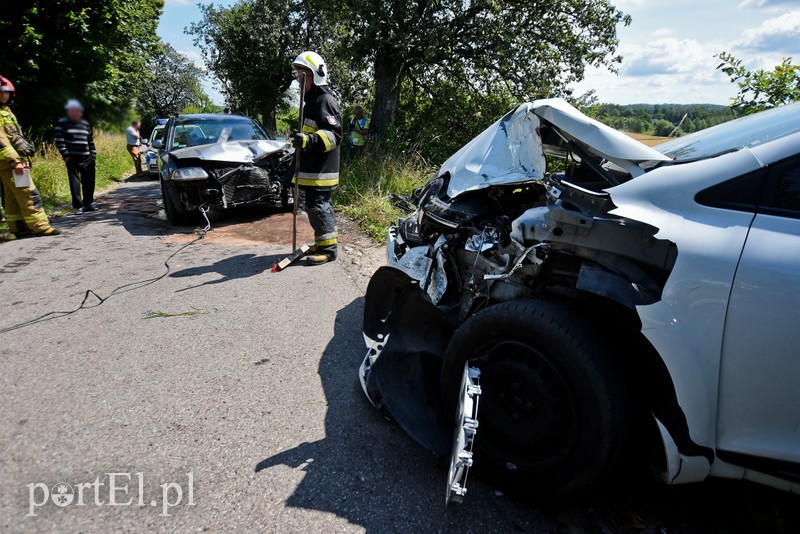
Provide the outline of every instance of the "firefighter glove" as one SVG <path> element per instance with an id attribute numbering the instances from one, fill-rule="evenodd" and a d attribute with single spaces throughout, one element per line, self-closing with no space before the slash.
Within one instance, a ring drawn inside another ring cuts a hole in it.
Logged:
<path id="1" fill-rule="evenodd" d="M 308 135 L 298 132 L 294 132 L 291 137 L 292 137 L 292 145 L 297 149 L 302 149 L 307 147 L 308 141 Z"/>

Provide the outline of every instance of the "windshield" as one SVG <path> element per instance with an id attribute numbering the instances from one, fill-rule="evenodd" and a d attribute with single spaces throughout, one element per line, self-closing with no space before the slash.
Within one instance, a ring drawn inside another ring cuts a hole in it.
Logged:
<path id="1" fill-rule="evenodd" d="M 154 141 L 161 139 L 163 134 L 164 128 L 165 127 L 157 127 L 152 131 L 151 136 L 151 142 Z"/>
<path id="2" fill-rule="evenodd" d="M 754 114 L 658 145 L 654 149 L 678 161 L 700 159 L 747 147 L 753 147 L 784 136 L 800 131 L 800 102 Z"/>
<path id="3" fill-rule="evenodd" d="M 267 140 L 267 136 L 263 129 L 252 120 L 244 118 L 222 118 L 190 118 L 182 119 L 175 126 L 173 135 L 172 148 L 176 149 L 181 148 L 234 141 Z"/>

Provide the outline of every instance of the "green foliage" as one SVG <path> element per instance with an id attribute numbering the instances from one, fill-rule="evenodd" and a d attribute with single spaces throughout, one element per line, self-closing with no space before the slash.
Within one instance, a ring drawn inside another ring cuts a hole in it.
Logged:
<path id="1" fill-rule="evenodd" d="M 261 115 L 263 124 L 271 134 L 276 132 L 276 113 L 286 106 L 284 96 L 292 81 L 291 59 L 308 46 L 314 33 L 314 26 L 305 15 L 305 4 L 300 0 L 242 0 L 229 7 L 217 7 L 213 5 L 202 5 L 203 20 L 194 24 L 186 31 L 195 36 L 195 44 L 201 48 L 207 68 L 216 76 L 229 103 L 236 109 L 252 116 Z"/>
<path id="2" fill-rule="evenodd" d="M 739 91 L 736 97 L 732 99 L 732 107 L 745 114 L 749 114 L 789 103 L 800 101 L 800 65 L 792 65 L 792 58 L 784 58 L 781 63 L 771 70 L 761 69 L 752 71 L 743 66 L 743 61 L 726 52 L 722 52 L 717 56 L 722 62 L 716 67 L 730 78 L 732 82 L 737 84 Z"/>
<path id="3" fill-rule="evenodd" d="M 143 125 L 143 136 L 147 137 L 147 133 L 157 118 L 165 118 L 182 112 L 190 108 L 201 112 L 213 106 L 209 98 L 202 89 L 200 78 L 202 70 L 168 43 L 163 43 L 160 51 L 149 59 L 147 63 L 150 81 L 142 85 L 136 100 L 136 110 L 140 114 Z"/>
<path id="4" fill-rule="evenodd" d="M 430 93 L 407 78 L 402 88 L 400 104 L 395 122 L 385 130 L 381 138 L 371 140 L 377 146 L 394 153 L 414 152 L 435 164 L 440 164 L 461 147 L 495 121 L 514 108 L 517 103 L 513 97 L 502 90 L 484 95 L 474 95 L 455 84 L 445 80 L 435 87 L 435 93 Z"/>
<path id="5" fill-rule="evenodd" d="M 43 145 L 33 162 L 32 176 L 42 195 L 44 205 L 49 214 L 53 214 L 69 209 L 71 200 L 67 172 L 63 160 L 54 145 L 48 143 Z M 113 183 L 121 181 L 124 175 L 133 169 L 133 162 L 126 149 L 126 141 L 123 134 L 95 130 L 95 141 L 98 153 L 97 164 L 97 190 L 99 191 Z"/>
<path id="6" fill-rule="evenodd" d="M 324 13 L 329 28 L 333 28 L 339 44 L 336 56 L 349 63 L 371 63 L 375 81 L 375 107 L 373 113 L 372 133 L 380 134 L 396 120 L 405 80 L 409 79 L 432 97 L 442 95 L 442 84 L 458 88 L 472 99 L 494 94 L 511 95 L 518 101 L 537 97 L 568 94 L 567 85 L 582 78 L 587 66 L 605 66 L 612 69 L 621 59 L 615 54 L 618 42 L 615 28 L 619 22 L 629 23 L 631 19 L 605 0 L 565 0 L 557 2 L 527 2 L 472 0 L 454 0 L 398 2 L 387 0 L 346 0 L 335 3 L 317 0 L 318 8 Z M 434 101 L 434 105 L 448 105 L 446 100 Z"/>
<path id="7" fill-rule="evenodd" d="M 340 174 L 340 186 L 335 193 L 334 198 L 338 210 L 357 222 L 368 233 L 374 238 L 381 241 L 386 239 L 386 228 L 404 213 L 390 202 L 390 194 L 407 194 L 423 184 L 434 170 L 418 154 L 411 152 L 394 154 L 377 149 L 373 149 L 357 159 L 343 163 Z"/>
<path id="8" fill-rule="evenodd" d="M 128 113 L 140 83 L 146 79 L 146 59 L 157 50 L 156 28 L 164 0 L 26 0 L 5 3 L 0 21 L 0 33 L 4 38 L 2 74 L 14 82 L 18 91 L 16 111 L 24 127 L 31 129 L 35 136 L 49 135 L 53 123 L 63 112 L 64 103 L 68 97 L 79 97 L 86 107 L 88 116 L 98 125 L 116 123 Z"/>

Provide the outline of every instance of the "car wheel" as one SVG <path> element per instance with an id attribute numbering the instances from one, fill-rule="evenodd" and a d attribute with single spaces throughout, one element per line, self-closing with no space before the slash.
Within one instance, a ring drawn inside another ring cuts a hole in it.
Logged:
<path id="1" fill-rule="evenodd" d="M 624 383 L 602 338 L 572 313 L 552 303 L 530 300 L 522 300 L 494 305 L 474 315 L 457 330 L 448 347 L 443 366 L 443 403 L 454 414 L 458 388 L 466 360 L 480 369 L 482 394 L 478 414 L 479 428 L 475 442 L 476 457 L 475 466 L 491 481 L 508 490 L 539 498 L 556 499 L 575 497 L 599 485 L 616 469 L 625 447 L 630 425 L 630 405 Z"/>
<path id="2" fill-rule="evenodd" d="M 193 223 L 191 214 L 182 213 L 178 211 L 174 203 L 169 187 L 162 181 L 161 184 L 161 188 L 163 204 L 166 216 L 169 223 L 174 226 L 185 226 L 190 225 Z"/>

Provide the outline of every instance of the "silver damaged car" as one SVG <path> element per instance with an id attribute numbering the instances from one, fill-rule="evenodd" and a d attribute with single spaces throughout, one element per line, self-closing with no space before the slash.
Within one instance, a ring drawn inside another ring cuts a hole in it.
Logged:
<path id="1" fill-rule="evenodd" d="M 411 213 L 388 230 L 387 263 L 372 276 L 366 297 L 363 330 L 368 349 L 359 374 L 366 397 L 425 447 L 451 460 L 446 489 L 448 502 L 465 498 L 467 473 L 473 465 L 495 484 L 539 498 L 569 498 L 601 486 L 629 456 L 646 457 L 667 484 L 695 482 L 713 476 L 752 480 L 790 491 L 800 488 L 800 183 L 800 103 L 770 110 L 665 143 L 653 150 L 580 113 L 562 99 L 525 103 L 501 118 L 447 161 L 425 186 L 404 200 Z"/>

